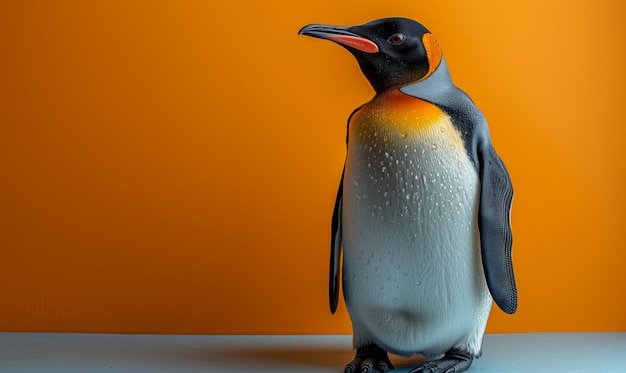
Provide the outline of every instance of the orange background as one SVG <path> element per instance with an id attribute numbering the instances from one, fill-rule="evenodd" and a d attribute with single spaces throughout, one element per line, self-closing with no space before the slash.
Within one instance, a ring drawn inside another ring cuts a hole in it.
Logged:
<path id="1" fill-rule="evenodd" d="M 626 5 L 621 1 L 566 2 L 549 0 L 448 2 L 319 0 L 303 2 L 201 1 L 30 1 L 0 2 L 0 220 L 0 330 L 159 333 L 351 333 L 351 326 L 342 301 L 335 317 L 328 312 L 327 293 L 330 217 L 344 156 L 345 121 L 352 110 L 373 95 L 350 53 L 331 43 L 296 35 L 300 27 L 308 23 L 357 24 L 385 16 L 401 15 L 422 21 L 438 38 L 456 84 L 469 93 L 488 118 L 495 146 L 509 169 L 516 191 L 513 210 L 515 267 L 520 295 L 520 309 L 513 317 L 494 309 L 488 332 L 583 331 L 626 331 L 626 253 L 623 242 L 626 122 L 624 116 Z"/>

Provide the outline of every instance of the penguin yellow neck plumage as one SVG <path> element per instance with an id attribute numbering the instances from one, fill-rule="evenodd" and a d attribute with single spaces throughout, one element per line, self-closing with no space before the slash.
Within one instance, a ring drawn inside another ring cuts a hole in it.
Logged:
<path id="1" fill-rule="evenodd" d="M 449 116 L 434 104 L 403 93 L 396 88 L 379 93 L 370 101 L 361 107 L 353 116 L 350 122 L 350 133 L 360 138 L 366 137 L 374 141 L 379 137 L 384 142 L 392 141 L 396 143 L 400 141 L 410 141 L 415 138 L 438 137 L 445 136 L 459 151 L 465 148 L 459 132 L 452 123 Z"/>

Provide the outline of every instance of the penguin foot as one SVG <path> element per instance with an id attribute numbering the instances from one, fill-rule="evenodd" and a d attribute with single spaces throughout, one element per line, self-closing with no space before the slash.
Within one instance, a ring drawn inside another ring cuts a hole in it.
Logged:
<path id="1" fill-rule="evenodd" d="M 394 367 L 390 361 L 386 351 L 374 344 L 373 344 L 358 348 L 354 360 L 347 364 L 344 373 L 386 373 L 394 369 Z"/>
<path id="2" fill-rule="evenodd" d="M 445 353 L 444 357 L 440 359 L 424 363 L 410 370 L 409 373 L 457 373 L 465 371 L 469 368 L 473 361 L 473 356 L 467 352 L 455 349 L 452 349 Z"/>

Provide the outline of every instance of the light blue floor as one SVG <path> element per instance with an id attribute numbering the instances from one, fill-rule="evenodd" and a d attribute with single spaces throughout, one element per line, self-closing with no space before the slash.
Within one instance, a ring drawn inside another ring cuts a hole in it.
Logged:
<path id="1" fill-rule="evenodd" d="M 342 372 L 345 364 L 353 358 L 350 336 L 195 336 L 62 334 L 0 333 L 0 372 L 56 373 L 96 372 L 204 372 Z M 521 334 L 487 335 L 484 342 L 483 357 L 475 361 L 469 373 L 542 372 L 583 372 L 626 373 L 626 333 L 548 333 L 544 334 Z M 407 372 L 409 366 L 418 360 L 392 356 L 392 360 L 397 368 L 394 372 Z"/>

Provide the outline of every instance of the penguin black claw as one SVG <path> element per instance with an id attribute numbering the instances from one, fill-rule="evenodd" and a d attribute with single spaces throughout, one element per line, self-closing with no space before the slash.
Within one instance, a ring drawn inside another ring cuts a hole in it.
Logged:
<path id="1" fill-rule="evenodd" d="M 470 353 L 456 349 L 452 349 L 445 354 L 443 358 L 436 360 L 424 363 L 410 370 L 409 373 L 457 373 L 466 371 L 471 365 L 473 361 L 473 357 Z"/>
<path id="2" fill-rule="evenodd" d="M 374 344 L 358 348 L 354 360 L 347 364 L 344 373 L 386 373 L 394 369 L 394 367 L 390 361 L 386 351 Z"/>

